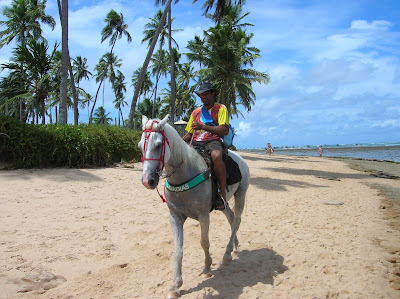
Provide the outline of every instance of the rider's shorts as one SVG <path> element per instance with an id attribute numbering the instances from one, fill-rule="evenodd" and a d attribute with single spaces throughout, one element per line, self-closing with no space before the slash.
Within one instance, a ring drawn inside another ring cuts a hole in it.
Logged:
<path id="1" fill-rule="evenodd" d="M 227 152 L 226 149 L 221 141 L 213 140 L 211 141 L 195 141 L 193 142 L 193 146 L 196 146 L 203 147 L 206 151 L 207 152 L 211 154 L 212 151 L 216 150 L 220 151 L 223 155 L 223 157 L 224 159 L 226 154 L 227 156 Z"/>

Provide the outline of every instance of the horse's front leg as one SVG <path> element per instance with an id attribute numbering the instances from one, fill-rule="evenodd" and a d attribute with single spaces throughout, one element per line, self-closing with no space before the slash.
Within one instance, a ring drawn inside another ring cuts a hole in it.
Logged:
<path id="1" fill-rule="evenodd" d="M 200 216 L 199 219 L 201 230 L 201 245 L 204 251 L 205 257 L 205 264 L 204 269 L 201 275 L 205 277 L 210 277 L 212 276 L 210 272 L 211 270 L 212 259 L 209 252 L 210 243 L 209 242 L 209 226 L 210 220 L 209 213 Z"/>
<path id="2" fill-rule="evenodd" d="M 174 213 L 170 212 L 170 221 L 171 225 L 174 235 L 174 239 L 175 249 L 174 247 L 175 262 L 174 281 L 169 293 L 168 298 L 178 298 L 180 294 L 179 288 L 183 285 L 182 274 L 182 269 L 183 247 L 183 225 L 186 219 L 187 218 L 179 214 Z"/>

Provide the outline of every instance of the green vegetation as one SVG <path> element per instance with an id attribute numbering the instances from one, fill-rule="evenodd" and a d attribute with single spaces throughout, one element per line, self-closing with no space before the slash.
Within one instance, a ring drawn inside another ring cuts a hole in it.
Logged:
<path id="1" fill-rule="evenodd" d="M 101 125 L 82 125 L 77 126 L 67 125 L 35 125 L 25 124 L 11 117 L 0 116 L 0 156 L 2 160 L 8 164 L 8 168 L 74 167 L 78 168 L 90 166 L 107 166 L 117 162 L 139 161 L 141 154 L 137 145 L 141 136 L 141 132 L 113 126 Z"/>
<path id="2" fill-rule="evenodd" d="M 116 42 L 123 37 L 132 42 L 123 14 L 111 9 L 104 19 L 105 25 L 101 32 L 101 43 L 109 40 L 110 50 L 104 54 L 91 72 L 86 58 L 79 55 L 71 59 L 67 48 L 68 26 L 62 26 L 61 52 L 59 41 L 51 46 L 43 35 L 42 24 L 55 29 L 56 20 L 45 12 L 47 0 L 12 0 L 9 5 L 2 8 L 0 12 L 6 20 L 0 22 L 0 48 L 7 46 L 14 40 L 15 44 L 10 61 L 0 64 L 0 71 L 6 71 L 0 78 L 0 113 L 1 117 L 0 136 L 0 154 L 15 167 L 37 167 L 58 166 L 81 167 L 88 165 L 105 165 L 122 160 L 137 159 L 139 154 L 136 145 L 139 133 L 109 126 L 113 121 L 105 107 L 111 100 L 118 111 L 118 119 L 114 121 L 114 126 L 136 128 L 140 127 L 142 115 L 154 118 L 162 118 L 169 113 L 173 122 L 179 119 L 188 120 L 191 112 L 196 106 L 195 87 L 202 81 L 211 81 L 219 91 L 218 101 L 226 105 L 231 117 L 241 115 L 240 106 L 249 112 L 257 99 L 252 84 L 269 84 L 269 74 L 253 69 L 254 62 L 261 57 L 259 49 L 251 45 L 252 34 L 246 28 L 253 25 L 242 21 L 250 14 L 242 11 L 245 0 L 225 1 L 204 1 L 204 15 L 215 21 L 215 25 L 204 31 L 202 36 L 195 36 L 181 53 L 173 35 L 183 29 L 172 29 L 171 0 L 156 0 L 155 5 L 165 5 L 144 27 L 142 43 L 147 43 L 148 53 L 142 67 L 133 72 L 131 79 L 132 85 L 127 87 L 128 75 L 121 72 L 123 61 L 118 56 Z M 122 108 L 128 105 L 124 95 L 129 87 L 135 88 L 128 118 L 124 117 Z M 82 80 L 96 80 L 97 89 L 95 94 L 90 94 L 79 85 Z M 89 126 L 79 125 L 80 109 L 87 109 Z M 75 127 L 67 125 L 67 109 L 73 109 Z M 63 2 L 60 13 L 61 20 L 67 21 L 67 2 Z M 105 88 L 112 88 L 115 98 L 104 98 Z M 161 87 L 160 78 L 170 76 L 170 81 Z M 189 62 L 179 62 L 184 54 Z M 208 13 L 214 6 L 216 11 L 212 16 Z M 99 97 L 102 105 L 96 105 Z"/>

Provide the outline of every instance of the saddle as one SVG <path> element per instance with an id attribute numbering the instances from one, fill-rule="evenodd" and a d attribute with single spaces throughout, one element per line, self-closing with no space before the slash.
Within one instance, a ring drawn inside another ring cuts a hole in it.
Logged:
<path id="1" fill-rule="evenodd" d="M 211 211 L 215 209 L 217 202 L 219 194 L 218 190 L 219 186 L 216 174 L 215 174 L 213 162 L 211 157 L 211 153 L 199 145 L 195 145 L 194 148 L 204 159 L 209 169 L 211 175 L 212 185 L 212 206 Z M 228 154 L 228 149 L 224 146 L 223 160 L 225 164 L 226 170 L 226 188 L 229 193 L 229 186 L 234 184 L 240 181 L 242 177 L 240 169 L 238 165 Z"/>

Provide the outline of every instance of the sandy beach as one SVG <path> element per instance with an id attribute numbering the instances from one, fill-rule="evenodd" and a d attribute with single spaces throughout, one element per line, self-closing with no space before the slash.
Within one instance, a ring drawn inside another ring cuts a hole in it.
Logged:
<path id="1" fill-rule="evenodd" d="M 206 279 L 199 275 L 202 270 L 204 256 L 200 244 L 200 229 L 197 222 L 190 219 L 185 223 L 182 298 L 400 298 L 400 175 L 395 175 L 400 168 L 399 163 L 377 162 L 382 169 L 374 173 L 375 168 L 364 161 L 341 160 L 325 158 L 258 154 L 241 152 L 250 167 L 251 179 L 239 234 L 239 251 L 229 265 L 221 265 L 222 258 L 229 235 L 229 226 L 222 213 L 214 211 L 211 215 L 210 238 L 213 261 L 211 278 Z M 155 190 L 147 190 L 141 185 L 142 163 L 105 168 L 81 169 L 37 169 L 0 171 L 0 291 L 0 298 L 164 298 L 171 284 L 173 275 L 173 238 L 169 222 L 169 211 Z"/>

